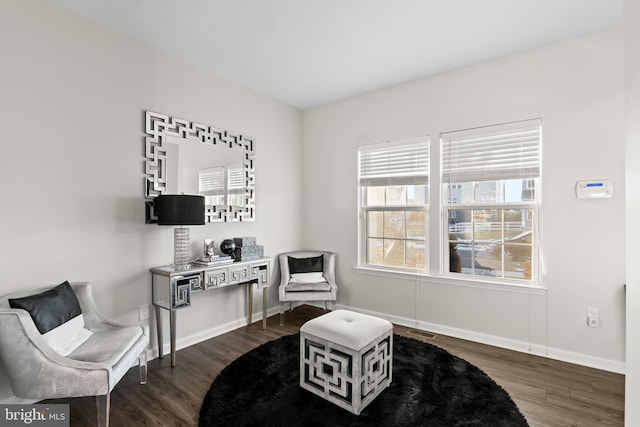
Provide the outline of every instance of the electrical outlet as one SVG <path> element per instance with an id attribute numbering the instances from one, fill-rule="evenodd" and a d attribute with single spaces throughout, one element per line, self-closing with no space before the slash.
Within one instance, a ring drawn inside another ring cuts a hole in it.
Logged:
<path id="1" fill-rule="evenodd" d="M 149 308 L 148 304 L 144 304 L 139 306 L 139 320 L 147 320 L 149 317 Z"/>
<path id="2" fill-rule="evenodd" d="M 588 308 L 587 311 L 587 324 L 589 327 L 598 328 L 600 327 L 599 318 L 599 309 L 593 308 Z"/>

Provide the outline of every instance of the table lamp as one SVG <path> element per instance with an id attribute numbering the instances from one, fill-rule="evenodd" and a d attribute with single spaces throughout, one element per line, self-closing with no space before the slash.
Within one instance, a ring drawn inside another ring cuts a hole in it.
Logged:
<path id="1" fill-rule="evenodd" d="M 189 269 L 189 264 L 192 260 L 190 243 L 189 230 L 185 225 L 205 225 L 205 200 L 204 196 L 187 195 L 158 195 L 154 202 L 158 217 L 158 225 L 174 225 L 179 226 L 174 229 L 174 268 L 177 270 Z"/>

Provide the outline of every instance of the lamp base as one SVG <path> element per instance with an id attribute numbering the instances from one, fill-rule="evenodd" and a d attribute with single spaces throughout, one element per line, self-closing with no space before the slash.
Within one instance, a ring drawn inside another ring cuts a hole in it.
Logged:
<path id="1" fill-rule="evenodd" d="M 184 270 L 189 268 L 189 265 L 192 260 L 191 253 L 189 229 L 185 227 L 174 228 L 174 268 L 177 270 Z"/>

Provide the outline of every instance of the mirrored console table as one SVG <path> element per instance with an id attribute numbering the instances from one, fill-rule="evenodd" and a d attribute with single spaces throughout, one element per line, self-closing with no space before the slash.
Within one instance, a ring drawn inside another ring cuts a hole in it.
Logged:
<path id="1" fill-rule="evenodd" d="M 256 260 L 246 261 L 237 261 L 232 263 L 209 266 L 191 264 L 191 268 L 184 270 L 177 270 L 169 266 L 151 268 L 152 280 L 152 299 L 155 309 L 158 340 L 159 357 L 163 358 L 162 310 L 169 311 L 171 358 L 171 366 L 174 367 L 176 362 L 176 311 L 191 307 L 191 297 L 200 292 L 204 292 L 227 286 L 248 285 L 247 299 L 248 307 L 248 324 L 252 324 L 253 304 L 253 287 L 255 283 L 258 290 L 263 289 L 263 305 L 262 328 L 266 330 L 267 308 L 267 290 L 270 284 L 272 258 L 265 257 Z"/>

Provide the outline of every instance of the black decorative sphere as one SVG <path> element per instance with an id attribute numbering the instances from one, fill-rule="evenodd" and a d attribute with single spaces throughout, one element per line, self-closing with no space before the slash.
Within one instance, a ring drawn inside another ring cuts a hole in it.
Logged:
<path id="1" fill-rule="evenodd" d="M 234 240 L 228 239 L 226 239 L 221 242 L 219 247 L 222 253 L 229 255 L 233 254 L 236 248 L 236 244 L 235 244 Z"/>

